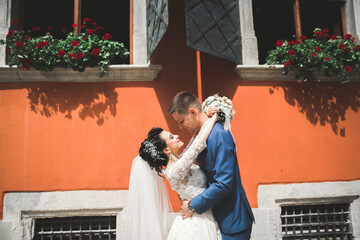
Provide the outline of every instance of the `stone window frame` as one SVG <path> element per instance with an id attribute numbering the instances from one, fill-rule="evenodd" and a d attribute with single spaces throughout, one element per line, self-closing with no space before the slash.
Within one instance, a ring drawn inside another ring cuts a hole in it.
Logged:
<path id="1" fill-rule="evenodd" d="M 39 218 L 70 217 L 79 216 L 116 216 L 116 221 L 117 237 L 122 223 L 121 216 L 122 211 L 126 205 L 128 190 L 122 190 L 107 191 L 99 190 L 82 190 L 84 191 L 40 192 L 13 192 L 5 194 L 4 201 L 4 210 L 2 224 L 12 228 L 3 233 L 13 240 L 31 240 L 34 235 L 35 220 Z"/>
<path id="2" fill-rule="evenodd" d="M 255 33 L 253 19 L 252 0 L 243 0 L 239 2 L 242 45 L 242 49 L 243 65 L 237 65 L 234 70 L 237 73 L 241 80 L 250 81 L 256 80 L 257 81 L 293 81 L 295 75 L 290 73 L 287 77 L 281 74 L 283 66 L 281 65 L 260 65 L 258 57 L 257 39 Z M 353 35 L 360 44 L 360 0 L 345 0 L 345 10 L 347 31 Z M 354 73 L 352 77 L 351 81 L 360 81 L 360 73 Z M 339 81 L 334 77 L 330 78 L 323 78 L 322 81 Z M 322 77 L 323 73 L 321 73 Z"/>
<path id="3" fill-rule="evenodd" d="M 146 0 L 133 0 L 133 25 L 132 48 L 133 60 L 132 64 L 116 64 L 109 66 L 109 74 L 104 75 L 101 79 L 97 74 L 98 69 L 87 68 L 84 72 L 79 73 L 70 69 L 56 68 L 52 71 L 48 72 L 34 70 L 26 71 L 20 71 L 15 67 L 10 68 L 9 66 L 5 64 L 5 46 L 0 46 L 0 82 L 57 82 L 105 82 L 128 81 L 154 81 L 162 69 L 162 65 L 151 65 L 149 60 L 147 62 L 146 25 Z M 11 22 L 11 15 L 12 11 L 11 6 L 12 0 L 0 0 L 0 39 L 5 39 Z"/>
<path id="4" fill-rule="evenodd" d="M 261 239 L 282 239 L 281 218 L 281 206 L 288 205 L 326 204 L 331 203 L 346 202 L 350 202 L 350 213 L 352 232 L 354 239 L 360 239 L 360 180 L 355 181 L 345 182 L 331 182 L 309 183 L 284 184 L 264 185 L 260 185 L 258 189 L 258 208 L 256 211 L 256 216 L 261 217 L 259 227 L 264 228 L 261 232 L 265 236 L 257 236 Z"/>

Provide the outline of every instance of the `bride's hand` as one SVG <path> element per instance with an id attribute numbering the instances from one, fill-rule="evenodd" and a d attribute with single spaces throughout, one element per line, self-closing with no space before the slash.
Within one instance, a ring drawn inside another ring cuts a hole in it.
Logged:
<path id="1" fill-rule="evenodd" d="M 210 117 L 211 117 L 217 112 L 218 108 L 209 108 L 206 113 L 207 116 Z"/>

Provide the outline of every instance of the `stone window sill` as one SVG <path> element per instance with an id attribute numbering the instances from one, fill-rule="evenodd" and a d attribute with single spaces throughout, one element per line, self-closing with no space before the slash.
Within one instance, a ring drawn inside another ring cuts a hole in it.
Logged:
<path id="1" fill-rule="evenodd" d="M 41 71 L 33 69 L 27 70 L 22 70 L 16 67 L 0 66 L 0 82 L 112 82 L 135 81 L 154 81 L 154 80 L 162 69 L 162 65 L 111 65 L 108 72 L 102 77 L 98 77 L 99 67 L 90 68 L 86 68 L 84 72 L 80 72 L 65 68 L 55 68 L 51 71 Z"/>
<path id="2" fill-rule="evenodd" d="M 286 75 L 282 74 L 283 65 L 237 65 L 235 69 L 236 72 L 242 81 L 296 81 L 295 76 L 295 71 L 291 71 Z M 328 77 L 324 76 L 324 71 L 320 70 L 316 70 L 314 75 L 322 82 L 339 82 L 339 80 L 336 76 Z M 360 72 L 353 72 L 350 78 L 350 82 L 360 82 Z"/>

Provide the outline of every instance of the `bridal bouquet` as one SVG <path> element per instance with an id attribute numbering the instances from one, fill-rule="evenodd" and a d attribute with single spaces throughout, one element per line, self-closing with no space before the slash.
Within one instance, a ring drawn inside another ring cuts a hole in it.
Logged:
<path id="1" fill-rule="evenodd" d="M 206 98 L 202 105 L 203 110 L 205 113 L 211 108 L 218 108 L 217 112 L 219 120 L 218 121 L 222 124 L 224 125 L 225 130 L 231 129 L 230 128 L 230 122 L 234 117 L 235 111 L 231 100 L 225 96 L 221 97 L 217 94 L 212 95 L 207 98 Z"/>

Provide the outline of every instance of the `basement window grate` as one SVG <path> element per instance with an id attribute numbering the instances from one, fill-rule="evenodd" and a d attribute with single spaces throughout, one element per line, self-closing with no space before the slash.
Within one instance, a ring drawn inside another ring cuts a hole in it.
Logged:
<path id="1" fill-rule="evenodd" d="M 350 203 L 335 203 L 331 204 L 304 205 L 292 206 L 282 206 L 281 210 L 282 234 L 282 240 L 295 240 L 299 239 L 314 240 L 349 240 L 353 239 L 350 227 L 349 210 Z"/>
<path id="2" fill-rule="evenodd" d="M 35 219 L 35 233 L 34 240 L 102 240 L 116 240 L 116 216 L 89 216 L 87 217 L 75 217 L 59 218 L 55 218 Z"/>

